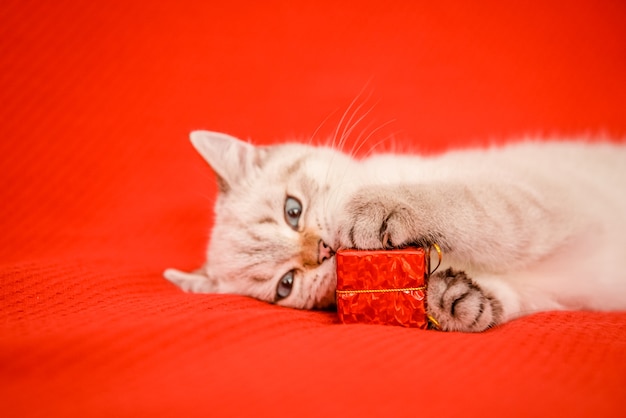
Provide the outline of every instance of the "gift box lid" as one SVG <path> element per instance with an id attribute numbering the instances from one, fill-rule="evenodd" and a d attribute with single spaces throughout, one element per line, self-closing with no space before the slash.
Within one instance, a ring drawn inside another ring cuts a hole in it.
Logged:
<path id="1" fill-rule="evenodd" d="M 337 291 L 355 291 L 415 288 L 424 286 L 424 280 L 427 269 L 426 251 L 422 248 L 404 248 L 406 249 L 382 250 L 373 250 L 369 251 L 359 250 L 341 250 L 336 253 L 337 273 Z"/>

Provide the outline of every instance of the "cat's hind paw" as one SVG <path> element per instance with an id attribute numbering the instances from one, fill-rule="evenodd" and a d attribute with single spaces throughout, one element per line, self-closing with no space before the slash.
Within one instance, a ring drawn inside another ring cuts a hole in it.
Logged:
<path id="1" fill-rule="evenodd" d="M 448 269 L 433 275 L 429 280 L 427 296 L 428 313 L 438 321 L 442 330 L 447 331 L 479 332 L 501 323 L 503 314 L 502 307 L 499 301 L 469 278 L 464 272 Z"/>

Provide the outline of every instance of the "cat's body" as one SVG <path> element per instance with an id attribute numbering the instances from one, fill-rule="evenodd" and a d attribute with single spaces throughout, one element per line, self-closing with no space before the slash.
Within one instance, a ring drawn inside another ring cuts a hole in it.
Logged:
<path id="1" fill-rule="evenodd" d="M 524 142 L 503 147 L 453 152 L 433 157 L 385 154 L 358 161 L 333 149 L 294 144 L 258 148 L 220 133 L 194 132 L 191 141 L 217 173 L 221 191 L 215 206 L 216 216 L 205 267 L 193 274 L 168 269 L 166 277 L 186 290 L 201 292 L 237 293 L 296 308 L 326 307 L 334 302 L 335 280 L 334 252 L 339 248 L 371 249 L 438 243 L 444 251 L 444 264 L 428 283 L 428 310 L 446 330 L 478 331 L 528 313 L 559 309 L 626 310 L 626 146 L 577 142 Z"/>

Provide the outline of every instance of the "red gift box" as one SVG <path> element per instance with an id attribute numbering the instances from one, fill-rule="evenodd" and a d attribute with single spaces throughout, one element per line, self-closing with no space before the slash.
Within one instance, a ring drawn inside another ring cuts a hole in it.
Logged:
<path id="1" fill-rule="evenodd" d="M 421 248 L 405 248 L 407 249 L 365 251 L 359 250 L 339 250 L 336 255 L 337 279 L 337 309 L 340 320 L 344 323 L 362 323 L 395 325 L 428 329 L 429 322 L 426 312 L 426 285 L 425 280 L 428 273 L 428 251 Z"/>

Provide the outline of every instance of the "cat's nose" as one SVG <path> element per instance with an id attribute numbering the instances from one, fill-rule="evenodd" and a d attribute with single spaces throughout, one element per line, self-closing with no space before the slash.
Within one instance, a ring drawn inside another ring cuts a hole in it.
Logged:
<path id="1" fill-rule="evenodd" d="M 319 240 L 318 249 L 318 264 L 320 264 L 327 259 L 331 258 L 334 254 L 334 252 L 331 247 L 330 247 L 321 239 Z"/>

